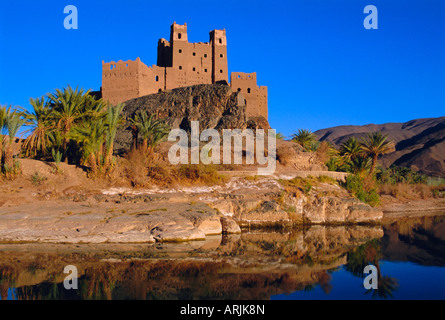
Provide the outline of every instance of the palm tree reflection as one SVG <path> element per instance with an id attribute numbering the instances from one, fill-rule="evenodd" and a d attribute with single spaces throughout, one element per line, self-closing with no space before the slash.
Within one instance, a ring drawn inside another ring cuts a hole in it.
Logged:
<path id="1" fill-rule="evenodd" d="M 366 290 L 365 294 L 371 294 L 373 299 L 374 298 L 388 299 L 393 297 L 393 292 L 398 289 L 398 283 L 397 279 L 389 276 L 383 276 L 380 269 L 381 249 L 379 240 L 372 240 L 363 245 L 356 248 L 347 254 L 347 261 L 346 270 L 356 277 L 365 278 L 364 269 L 367 265 L 373 265 L 377 268 L 378 280 L 378 285 L 377 289 L 372 289 Z"/>

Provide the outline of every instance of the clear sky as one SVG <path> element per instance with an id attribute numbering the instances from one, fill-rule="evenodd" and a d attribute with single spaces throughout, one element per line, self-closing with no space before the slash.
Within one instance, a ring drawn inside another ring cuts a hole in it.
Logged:
<path id="1" fill-rule="evenodd" d="M 158 38 L 169 38 L 170 25 L 175 21 L 180 24 L 187 23 L 189 42 L 208 42 L 210 30 L 225 28 L 227 32 L 229 71 L 257 72 L 259 85 L 268 86 L 269 100 L 269 122 L 274 129 L 288 135 L 299 128 L 314 130 L 338 125 L 395 122 L 403 122 L 417 118 L 445 116 L 445 0 L 324 0 L 224 1 L 196 0 L 184 1 L 118 0 L 40 0 L 0 0 L 0 104 L 12 104 L 30 108 L 29 97 L 38 97 L 68 84 L 98 91 L 101 85 L 101 61 L 133 60 L 139 57 L 148 67 L 156 63 L 157 43 Z M 78 9 L 79 21 L 78 30 L 66 30 L 63 26 L 64 15 L 63 10 L 66 5 L 75 5 Z M 363 25 L 365 5 L 376 5 L 378 12 L 378 30 L 366 30 Z"/>

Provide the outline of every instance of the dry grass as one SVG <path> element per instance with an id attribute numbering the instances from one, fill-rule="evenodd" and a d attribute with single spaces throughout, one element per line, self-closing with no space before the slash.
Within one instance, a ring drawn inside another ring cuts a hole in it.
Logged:
<path id="1" fill-rule="evenodd" d="M 390 195 L 398 199 L 405 199 L 409 200 L 422 199 L 426 199 L 434 197 L 434 191 L 435 187 L 429 186 L 426 184 L 419 183 L 417 184 L 399 183 L 395 184 L 386 183 L 379 185 L 379 193 L 385 195 Z"/>
<path id="2" fill-rule="evenodd" d="M 227 182 L 227 177 L 219 174 L 216 166 L 199 164 L 197 165 L 183 165 L 179 167 L 176 172 L 177 181 L 182 184 L 195 184 L 214 185 L 218 185 Z"/>
<path id="3" fill-rule="evenodd" d="M 298 195 L 304 193 L 302 194 L 308 195 L 309 193 L 312 189 L 314 182 L 312 178 L 306 178 L 296 177 L 296 178 L 289 180 L 281 180 L 283 179 L 278 180 L 282 185 L 287 192 Z"/>
<path id="4" fill-rule="evenodd" d="M 276 158 L 279 163 L 284 166 L 286 166 L 292 164 L 297 156 L 299 152 L 303 152 L 303 148 L 295 143 L 279 143 L 281 144 L 277 144 L 276 154 Z"/>
<path id="5" fill-rule="evenodd" d="M 227 181 L 226 177 L 218 173 L 219 166 L 199 164 L 197 165 L 172 165 L 159 154 L 154 152 L 150 153 L 143 152 L 139 150 L 130 151 L 122 160 L 120 164 L 121 172 L 120 176 L 127 181 L 134 187 L 145 187 L 153 185 L 161 186 L 165 187 L 175 185 L 213 185 L 223 183 Z"/>
<path id="6" fill-rule="evenodd" d="M 316 151 L 316 154 L 320 162 L 325 163 L 330 159 L 330 155 L 329 153 L 330 149 L 329 145 L 326 141 L 322 141 L 320 144 L 320 145 Z"/>

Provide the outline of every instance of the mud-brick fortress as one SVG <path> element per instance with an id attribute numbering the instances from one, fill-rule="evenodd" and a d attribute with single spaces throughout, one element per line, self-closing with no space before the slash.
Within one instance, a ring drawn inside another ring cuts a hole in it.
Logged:
<path id="1" fill-rule="evenodd" d="M 170 41 L 161 38 L 158 42 L 157 65 L 148 67 L 138 58 L 134 61 L 103 62 L 102 83 L 102 97 L 111 103 L 116 104 L 139 97 L 176 88 L 202 84 L 229 83 L 228 78 L 227 42 L 225 30 L 214 30 L 210 32 L 210 43 L 188 43 L 187 24 L 181 25 L 173 23 L 171 27 Z M 267 118 L 268 114 L 267 99 L 267 87 L 257 85 L 256 73 L 233 72 L 230 76 L 230 85 L 233 91 L 238 91 L 245 100 L 247 117 L 261 116 Z"/>

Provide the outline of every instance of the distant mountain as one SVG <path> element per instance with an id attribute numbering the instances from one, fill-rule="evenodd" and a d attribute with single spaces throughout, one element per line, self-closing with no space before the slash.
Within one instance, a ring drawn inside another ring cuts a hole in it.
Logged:
<path id="1" fill-rule="evenodd" d="M 384 166 L 388 167 L 393 164 L 400 166 L 409 167 L 428 175 L 445 177 L 445 117 L 429 118 L 412 120 L 405 123 L 389 123 L 377 125 L 371 124 L 360 126 L 348 125 L 329 128 L 316 131 L 315 133 L 318 138 L 323 141 L 329 141 L 338 146 L 354 135 L 356 138 L 365 137 L 367 133 L 379 131 L 388 136 L 388 138 L 396 143 L 396 151 L 390 154 L 382 156 L 378 162 Z"/>

